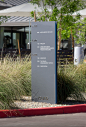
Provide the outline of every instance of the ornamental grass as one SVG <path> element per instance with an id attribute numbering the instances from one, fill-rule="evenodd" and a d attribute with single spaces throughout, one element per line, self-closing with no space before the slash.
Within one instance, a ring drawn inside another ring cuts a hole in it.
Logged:
<path id="1" fill-rule="evenodd" d="M 61 66 L 59 67 L 58 65 L 58 70 L 57 81 L 58 85 L 57 86 L 58 90 L 57 88 L 58 93 L 57 91 L 58 95 L 57 96 L 58 98 L 58 102 L 61 102 L 59 103 L 66 101 L 66 100 L 68 97 L 72 97 L 72 99 L 80 101 L 78 100 L 82 101 L 86 99 L 84 98 L 82 93 L 84 92 L 85 94 L 86 90 L 86 64 L 84 63 L 82 64 L 77 65 L 79 66 L 74 66 L 73 64 L 69 64 L 62 67 Z"/>
<path id="2" fill-rule="evenodd" d="M 11 58 L 6 57 L 5 59 L 4 57 L 4 61 L 1 63 L 0 68 L 0 109 L 10 109 L 11 107 L 15 107 L 14 102 L 15 99 L 21 99 L 19 98 L 23 95 L 30 95 L 31 93 L 31 61 L 28 60 L 26 56 L 25 59 L 21 59 L 21 61 L 18 59 L 14 60 Z"/>
<path id="3" fill-rule="evenodd" d="M 18 58 L 14 60 L 14 59 L 7 56 L 4 59 L 0 64 L 1 64 L 0 67 L 0 109 L 11 109 L 14 107 L 15 107 L 14 101 L 17 100 L 19 100 L 23 95 L 27 96 L 31 96 L 31 57 L 27 55 L 23 58 L 20 60 L 19 56 Z M 83 96 L 82 92 L 86 92 L 86 64 L 82 63 L 84 64 L 80 64 L 77 66 L 72 65 L 74 64 L 69 64 L 62 67 L 60 66 L 58 66 L 57 73 L 57 96 L 58 100 L 57 101 L 58 103 L 62 103 L 65 102 L 68 97 L 71 97 L 76 100 L 83 100 L 85 99 Z"/>

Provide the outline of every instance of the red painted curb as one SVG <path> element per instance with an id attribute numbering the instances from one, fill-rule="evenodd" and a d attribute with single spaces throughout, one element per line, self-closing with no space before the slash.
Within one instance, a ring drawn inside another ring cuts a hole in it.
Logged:
<path id="1" fill-rule="evenodd" d="M 8 110 L 0 110 L 0 118 L 4 118 L 15 117 L 20 117 L 31 116 L 46 115 L 60 114 L 71 113 L 75 113 L 86 112 L 86 104 L 77 104 L 79 105 L 66 106 L 54 107 L 40 108 L 36 108 L 26 109 L 22 109 Z"/>

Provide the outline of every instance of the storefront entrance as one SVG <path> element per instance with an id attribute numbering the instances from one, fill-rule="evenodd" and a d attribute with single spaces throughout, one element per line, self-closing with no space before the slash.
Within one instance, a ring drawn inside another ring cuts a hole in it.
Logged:
<path id="1" fill-rule="evenodd" d="M 27 27 L 29 26 L 25 27 L 21 26 L 23 27 L 19 27 L 15 26 L 17 27 L 3 27 L 3 32 L 1 29 L 1 33 L 3 33 L 3 35 L 1 37 L 0 41 L 1 45 L 0 43 L 0 50 L 3 46 L 4 43 L 4 48 L 9 49 L 18 49 L 18 41 L 16 40 L 19 40 L 20 45 L 20 49 L 30 49 L 29 34 L 29 27 Z M 31 40 L 31 31 L 30 33 L 30 42 Z"/>

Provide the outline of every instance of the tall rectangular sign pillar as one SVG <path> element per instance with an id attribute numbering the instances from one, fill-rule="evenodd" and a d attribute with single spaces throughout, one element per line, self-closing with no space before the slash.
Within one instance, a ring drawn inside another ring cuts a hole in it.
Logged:
<path id="1" fill-rule="evenodd" d="M 41 102 L 45 102 L 53 104 L 57 103 L 57 23 L 54 21 L 50 21 L 52 22 L 33 22 L 31 25 L 31 41 L 32 39 L 31 46 L 31 51 L 32 69 L 32 73 L 31 78 L 32 76 L 31 83 L 32 81 L 31 86 L 32 92 L 32 100 L 35 101 Z"/>

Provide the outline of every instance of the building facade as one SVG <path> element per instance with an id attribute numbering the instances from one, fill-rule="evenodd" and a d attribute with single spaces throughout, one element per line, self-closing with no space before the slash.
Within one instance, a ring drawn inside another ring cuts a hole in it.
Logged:
<path id="1" fill-rule="evenodd" d="M 23 49 L 28 49 L 30 47 L 30 43 L 28 43 L 29 41 L 29 30 L 31 27 L 29 29 L 29 21 L 32 22 L 34 21 L 34 19 L 30 17 L 19 17 L 11 16 L 13 17 L 9 17 L 6 22 L 3 22 L 0 26 L 0 50 L 2 47 L 4 42 L 7 44 L 5 45 L 7 49 L 17 49 L 18 47 L 17 39 L 19 40 L 20 44 L 20 48 Z M 31 0 L 4 0 L 4 2 L 0 1 L 0 10 L 15 6 L 20 5 L 26 3 L 27 3 Z M 61 41 L 60 49 L 63 50 L 72 50 L 72 42 L 71 37 L 70 39 Z M 1 22 L 2 20 L 4 21 L 2 17 Z M 30 42 L 31 40 L 31 36 L 30 37 Z M 31 31 L 30 34 L 31 35 Z"/>
<path id="2" fill-rule="evenodd" d="M 28 49 L 30 48 L 29 37 L 29 30 L 31 27 L 29 29 L 29 21 L 32 22 L 34 21 L 34 19 L 30 17 L 18 17 L 12 16 L 8 18 L 7 18 L 5 23 L 5 19 L 1 18 L 0 21 L 1 22 L 2 22 L 0 26 L 0 50 L 3 46 L 3 44 L 5 44 L 5 48 L 8 49 L 18 49 L 18 44 L 17 40 L 19 40 L 20 45 L 20 49 Z M 15 6 L 19 5 L 30 2 L 27 0 L 4 0 L 4 2 L 1 2 L 0 0 L 0 8 L 1 10 L 4 9 Z M 31 31 L 30 33 L 30 42 L 31 40 Z"/>

